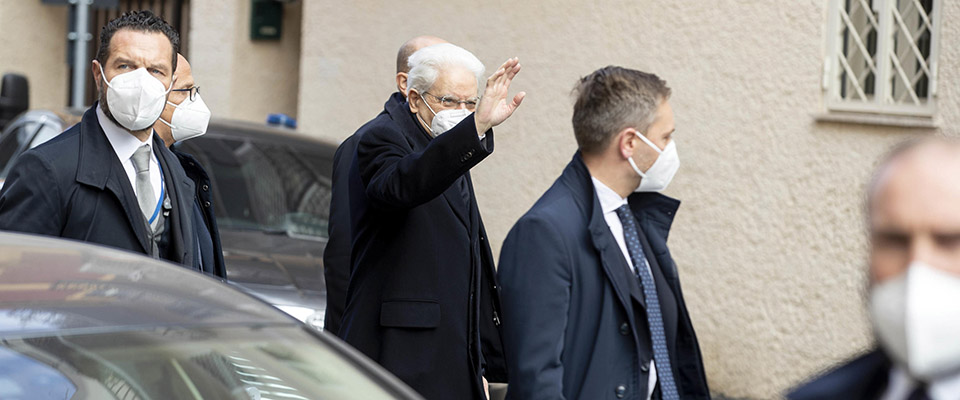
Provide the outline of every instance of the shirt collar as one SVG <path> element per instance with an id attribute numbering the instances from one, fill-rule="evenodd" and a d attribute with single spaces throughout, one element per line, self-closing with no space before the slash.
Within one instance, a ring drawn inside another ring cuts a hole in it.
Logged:
<path id="1" fill-rule="evenodd" d="M 602 210 L 604 214 L 614 211 L 624 205 L 628 204 L 628 200 L 622 197 L 612 189 L 593 176 L 591 176 Z"/>
<path id="2" fill-rule="evenodd" d="M 118 125 L 108 118 L 103 111 L 99 103 L 96 110 L 99 123 L 108 140 L 121 162 L 124 162 L 130 158 L 138 148 L 145 144 L 149 146 L 152 152 L 152 147 L 153 141 L 142 142 L 128 131 Z M 151 140 L 153 134 L 151 131 Z"/>

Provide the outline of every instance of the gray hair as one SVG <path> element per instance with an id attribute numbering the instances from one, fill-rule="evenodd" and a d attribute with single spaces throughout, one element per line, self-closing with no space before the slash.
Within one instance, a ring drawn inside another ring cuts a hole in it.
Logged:
<path id="1" fill-rule="evenodd" d="M 421 94 L 431 88 L 439 75 L 441 69 L 453 66 L 464 67 L 476 76 L 479 91 L 482 76 L 485 70 L 484 66 L 476 56 L 461 47 L 447 43 L 443 43 L 422 48 L 411 55 L 408 60 L 409 65 L 407 96 L 411 89 L 415 89 Z"/>

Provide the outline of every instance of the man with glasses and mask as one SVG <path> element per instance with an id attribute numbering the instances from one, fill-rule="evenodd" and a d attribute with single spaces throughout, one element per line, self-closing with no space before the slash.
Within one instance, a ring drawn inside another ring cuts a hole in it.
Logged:
<path id="1" fill-rule="evenodd" d="M 179 53 L 176 72 L 177 79 L 161 115 L 154 125 L 155 132 L 178 159 L 186 174 L 194 182 L 195 192 L 193 204 L 194 226 L 197 232 L 197 244 L 199 257 L 195 258 L 195 268 L 205 273 L 226 279 L 220 236 L 213 209 L 210 179 L 203 167 L 192 155 L 179 151 L 177 143 L 203 135 L 206 131 L 212 114 L 199 95 L 200 88 L 195 83 L 190 63 Z"/>
<path id="2" fill-rule="evenodd" d="M 478 89 L 484 66 L 472 53 L 451 44 L 438 44 L 420 49 L 410 57 L 406 108 L 389 109 L 358 131 L 360 137 L 352 172 L 359 179 L 351 180 L 351 199 L 355 194 L 367 197 L 365 202 L 352 202 L 353 267 L 339 336 L 386 368 L 428 399 L 485 399 L 484 378 L 496 383 L 506 381 L 499 329 L 499 302 L 493 261 L 468 171 L 493 152 L 493 128 L 507 119 L 521 103 L 524 92 L 508 98 L 509 85 L 521 68 L 517 59 L 509 59 L 488 79 L 481 98 Z"/>
<path id="3" fill-rule="evenodd" d="M 148 11 L 131 11 L 111 21 L 102 28 L 100 46 L 92 66 L 93 77 L 99 92 L 99 101 L 84 113 L 81 121 L 54 139 L 26 152 L 18 158 L 0 194 L 0 229 L 63 237 L 141 253 L 193 268 L 197 257 L 197 240 L 193 219 L 194 188 L 177 159 L 154 132 L 153 125 L 160 116 L 175 81 L 179 36 L 164 20 Z"/>
<path id="4" fill-rule="evenodd" d="M 351 257 L 352 243 L 350 209 L 352 203 L 365 201 L 365 196 L 351 197 L 349 191 L 350 169 L 356 154 L 356 147 L 363 130 L 360 130 L 343 141 L 335 153 L 333 167 L 328 232 L 328 240 L 323 252 L 324 274 L 327 294 L 324 326 L 324 330 L 337 335 L 340 325 L 340 320 L 344 310 L 351 269 Z M 397 55 L 395 76 L 397 91 L 392 94 L 384 105 L 384 110 L 380 115 L 390 112 L 397 113 L 406 107 L 406 93 L 409 68 L 408 59 L 417 50 L 434 44 L 447 43 L 442 39 L 431 36 L 418 36 L 407 41 L 400 48 Z"/>
<path id="5" fill-rule="evenodd" d="M 499 270 L 504 310 L 504 344 L 510 383 L 507 395 L 509 399 L 706 399 L 710 398 L 698 343 L 682 295 L 678 273 L 665 242 L 680 201 L 658 194 L 670 183 L 679 166 L 674 136 L 674 117 L 669 101 L 671 91 L 657 75 L 609 65 L 579 80 L 572 124 L 579 149 L 556 182 L 512 228 L 502 247 Z"/>
<path id="6" fill-rule="evenodd" d="M 880 165 L 868 189 L 866 212 L 870 237 L 868 310 L 878 342 L 877 347 L 794 390 L 786 398 L 794 400 L 814 399 L 835 400 L 884 399 L 895 400 L 960 399 L 960 206 L 960 182 L 960 141 L 955 138 L 934 137 L 904 143 L 893 150 Z"/>

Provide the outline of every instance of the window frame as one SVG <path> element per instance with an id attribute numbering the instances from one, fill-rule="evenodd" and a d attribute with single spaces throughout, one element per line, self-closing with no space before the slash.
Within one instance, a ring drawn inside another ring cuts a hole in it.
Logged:
<path id="1" fill-rule="evenodd" d="M 830 0 L 828 7 L 826 46 L 827 54 L 824 59 L 822 85 L 825 107 L 829 113 L 868 113 L 900 116 L 933 117 L 937 112 L 937 88 L 940 46 L 940 40 L 943 0 L 933 0 L 930 39 L 930 53 L 927 64 L 930 72 L 928 79 L 928 94 L 925 104 L 892 103 L 887 100 L 892 89 L 890 78 L 902 79 L 896 69 L 892 65 L 893 38 L 899 27 L 892 10 L 897 6 L 896 0 L 874 0 L 873 10 L 878 11 L 877 44 L 876 55 L 877 69 L 874 98 L 869 100 L 851 99 L 840 98 L 841 84 L 840 76 L 845 69 L 840 60 L 843 55 L 841 34 L 844 23 L 841 17 L 841 9 L 844 5 L 844 0 Z M 849 0 L 866 4 L 869 0 Z M 916 8 L 919 0 L 901 0 L 914 2 Z"/>

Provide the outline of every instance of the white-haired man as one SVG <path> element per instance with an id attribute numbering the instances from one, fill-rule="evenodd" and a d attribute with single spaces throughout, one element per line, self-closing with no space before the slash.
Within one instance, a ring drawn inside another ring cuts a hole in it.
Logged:
<path id="1" fill-rule="evenodd" d="M 324 330 L 335 335 L 339 332 L 340 320 L 344 310 L 351 269 L 352 236 L 351 231 L 350 204 L 354 202 L 363 202 L 365 196 L 351 199 L 349 191 L 350 170 L 354 160 L 361 132 L 357 132 L 344 140 L 337 149 L 334 158 L 331 188 L 331 195 L 328 230 L 328 242 L 324 248 L 323 261 L 327 296 Z M 415 37 L 404 43 L 400 48 L 397 55 L 396 83 L 398 91 L 393 93 L 386 102 L 380 115 L 401 110 L 407 107 L 406 100 L 407 77 L 409 70 L 408 60 L 411 54 L 424 47 L 447 42 L 441 38 L 423 35 Z"/>
<path id="2" fill-rule="evenodd" d="M 339 336 L 398 376 L 428 399 L 478 399 L 484 397 L 483 378 L 502 382 L 506 379 L 499 328 L 499 304 L 493 259 L 474 195 L 468 171 L 493 152 L 493 127 L 507 119 L 521 103 L 524 93 L 508 98 L 509 85 L 521 68 L 517 59 L 507 60 L 488 80 L 482 97 L 478 96 L 479 81 L 483 73 L 483 65 L 472 53 L 451 44 L 438 44 L 420 49 L 409 58 L 408 107 L 388 110 L 359 130 L 360 139 L 352 172 L 360 179 L 351 179 L 350 192 L 367 196 L 365 201 L 351 203 L 353 245 L 352 272 Z"/>

